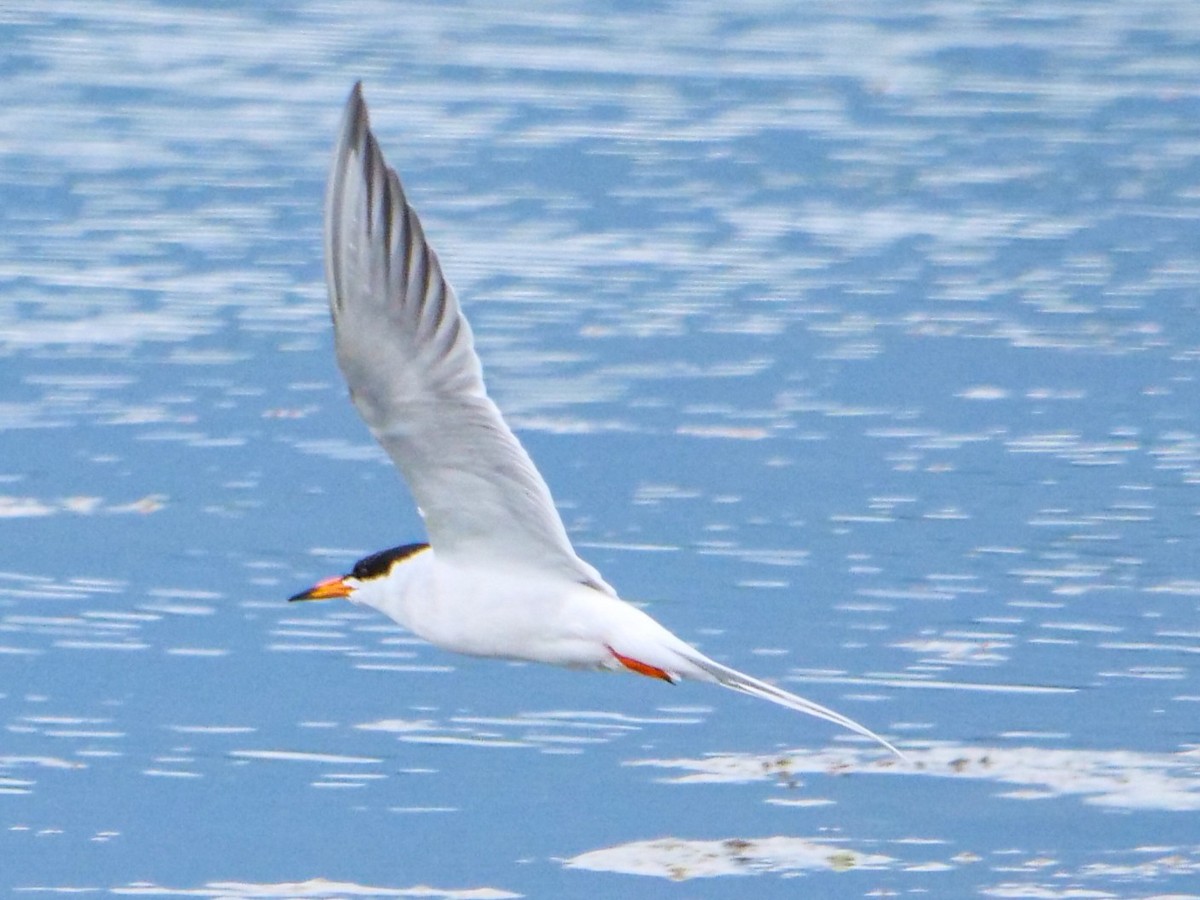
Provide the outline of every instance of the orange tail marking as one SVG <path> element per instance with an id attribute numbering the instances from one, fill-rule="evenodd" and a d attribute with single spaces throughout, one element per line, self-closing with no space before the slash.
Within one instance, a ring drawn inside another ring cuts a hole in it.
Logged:
<path id="1" fill-rule="evenodd" d="M 676 683 L 677 679 L 665 670 L 645 663 L 633 658 L 622 655 L 610 646 L 609 650 L 617 661 L 626 668 L 638 674 L 662 680 L 672 684 Z"/>

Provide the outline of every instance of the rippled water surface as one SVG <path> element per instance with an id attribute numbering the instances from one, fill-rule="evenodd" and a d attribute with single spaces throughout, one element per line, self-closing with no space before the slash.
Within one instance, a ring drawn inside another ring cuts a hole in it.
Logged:
<path id="1" fill-rule="evenodd" d="M 188 4 L 53 0 L 0 7 L 0 649 L 0 889 L 166 896 L 691 897 L 1200 897 L 1200 7 L 1192 2 L 1006 2 L 472 5 L 389 3 Z M 548 479 L 576 545 L 616 587 L 708 653 L 840 709 L 902 745 L 909 765 L 823 723 L 715 689 L 454 658 L 349 605 L 287 606 L 283 598 L 374 550 L 421 536 L 408 495 L 350 407 L 332 357 L 320 258 L 320 205 L 340 105 L 362 77 L 378 131 L 472 320 L 492 390 Z"/>

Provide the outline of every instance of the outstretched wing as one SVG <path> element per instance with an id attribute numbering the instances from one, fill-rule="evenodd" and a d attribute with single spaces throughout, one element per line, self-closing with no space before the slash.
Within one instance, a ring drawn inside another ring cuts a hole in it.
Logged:
<path id="1" fill-rule="evenodd" d="M 355 85 L 346 105 L 329 180 L 325 213 L 325 260 L 338 360 L 357 410 L 402 473 L 424 517 L 432 547 L 441 556 L 462 561 L 498 559 L 554 572 L 611 592 L 594 569 L 575 555 L 544 480 L 486 392 L 471 330 L 393 170 L 389 168 L 371 131 L 360 84 Z"/>

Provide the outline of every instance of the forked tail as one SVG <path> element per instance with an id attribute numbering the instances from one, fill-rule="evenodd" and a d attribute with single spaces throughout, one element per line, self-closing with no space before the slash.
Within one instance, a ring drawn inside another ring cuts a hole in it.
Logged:
<path id="1" fill-rule="evenodd" d="M 722 686 L 776 703 L 780 705 L 833 723 L 878 742 L 901 759 L 907 761 L 907 757 L 887 740 L 855 721 L 831 709 L 716 662 L 694 651 L 685 655 L 687 660 Z"/>

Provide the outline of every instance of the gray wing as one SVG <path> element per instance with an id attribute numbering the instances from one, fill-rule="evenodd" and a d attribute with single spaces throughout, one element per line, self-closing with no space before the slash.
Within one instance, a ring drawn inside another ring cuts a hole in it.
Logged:
<path id="1" fill-rule="evenodd" d="M 325 262 L 338 361 L 359 413 L 402 473 L 424 517 L 431 545 L 440 556 L 465 561 L 502 560 L 551 571 L 611 592 L 594 569 L 575 555 L 544 480 L 486 392 L 471 330 L 393 170 L 388 167 L 370 127 L 360 83 L 355 85 L 347 102 L 328 184 L 325 213 Z"/>

